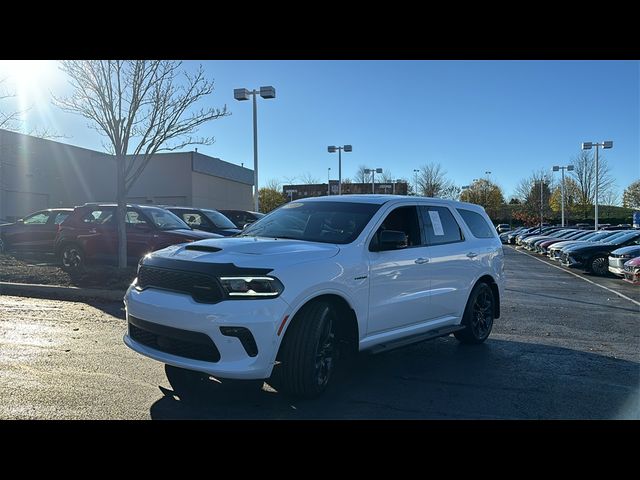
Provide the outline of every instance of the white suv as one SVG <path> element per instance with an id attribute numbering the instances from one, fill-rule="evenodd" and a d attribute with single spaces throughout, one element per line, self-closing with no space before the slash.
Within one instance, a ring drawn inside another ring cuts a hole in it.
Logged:
<path id="1" fill-rule="evenodd" d="M 477 205 L 431 198 L 378 195 L 349 195 L 304 199 L 286 204 L 244 230 L 240 236 L 206 240 L 168 247 L 141 259 L 138 275 L 125 296 L 128 326 L 124 341 L 131 349 L 166 364 L 166 372 L 173 386 L 211 375 L 222 378 L 271 379 L 272 384 L 291 394 L 308 397 L 319 395 L 326 388 L 341 351 L 380 351 L 452 333 L 463 343 L 481 344 L 489 335 L 494 321 L 500 314 L 500 299 L 504 289 L 503 254 L 500 240 L 484 210 Z"/>

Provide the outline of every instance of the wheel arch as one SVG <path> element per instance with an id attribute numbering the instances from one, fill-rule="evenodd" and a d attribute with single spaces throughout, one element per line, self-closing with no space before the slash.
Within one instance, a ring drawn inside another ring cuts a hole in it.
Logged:
<path id="1" fill-rule="evenodd" d="M 485 274 L 478 279 L 473 286 L 472 290 L 480 283 L 484 283 L 488 284 L 492 291 L 494 298 L 494 318 L 496 319 L 500 317 L 500 294 L 498 286 L 495 280 L 491 275 Z"/>
<path id="2" fill-rule="evenodd" d="M 291 315 L 291 320 L 287 322 L 276 356 L 278 358 L 285 342 L 291 326 L 300 321 L 305 310 L 308 306 L 321 301 L 325 301 L 329 303 L 337 310 L 337 314 L 339 319 L 337 334 L 341 340 L 353 345 L 353 348 L 358 349 L 359 341 L 359 328 L 357 316 L 355 311 L 347 300 L 341 295 L 334 293 L 323 293 L 307 300 L 296 309 Z"/>

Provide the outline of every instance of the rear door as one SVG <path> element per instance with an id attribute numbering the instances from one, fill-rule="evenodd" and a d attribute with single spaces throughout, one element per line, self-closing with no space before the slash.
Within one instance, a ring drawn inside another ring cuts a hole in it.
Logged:
<path id="1" fill-rule="evenodd" d="M 468 254 L 474 254 L 473 241 L 465 237 L 462 229 L 452 210 L 446 205 L 420 205 L 420 211 L 428 243 L 427 254 L 429 261 L 426 266 L 431 280 L 430 297 L 430 316 L 434 321 L 443 325 L 458 324 L 464 310 L 472 280 L 475 276 L 474 269 L 475 258 L 469 258 Z"/>
<path id="2" fill-rule="evenodd" d="M 97 206 L 88 210 L 82 217 L 79 223 L 77 239 L 85 250 L 87 257 L 103 261 L 113 262 L 117 257 L 117 231 L 115 219 L 115 207 L 105 207 Z"/>

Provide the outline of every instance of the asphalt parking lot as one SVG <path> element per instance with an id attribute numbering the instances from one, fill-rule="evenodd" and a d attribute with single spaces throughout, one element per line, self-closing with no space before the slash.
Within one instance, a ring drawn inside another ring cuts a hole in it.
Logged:
<path id="1" fill-rule="evenodd" d="M 416 418 L 420 419 L 577 419 L 640 418 L 640 307 L 631 300 L 640 301 L 640 290 L 615 279 L 584 277 L 628 296 L 628 300 L 506 246 L 507 293 L 502 302 L 502 317 L 496 321 L 492 335 L 483 346 L 460 346 L 451 336 L 374 356 L 361 355 L 351 367 L 347 379 L 334 386 L 321 398 L 310 401 L 298 401 L 285 397 L 261 382 L 212 382 L 197 401 L 183 401 L 166 379 L 162 365 L 128 350 L 121 341 L 125 328 L 121 304 L 89 304 L 18 297 L 0 296 L 0 418 L 83 419 L 170 419 L 174 418 L 217 419 L 305 419 L 309 418 L 358 419 Z"/>

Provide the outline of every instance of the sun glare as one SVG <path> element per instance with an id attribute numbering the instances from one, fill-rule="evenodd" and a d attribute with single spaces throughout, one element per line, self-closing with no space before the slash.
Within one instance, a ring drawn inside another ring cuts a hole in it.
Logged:
<path id="1" fill-rule="evenodd" d="M 48 84 L 49 80 L 56 70 L 56 62 L 49 60 L 9 60 L 7 61 L 0 61 L 0 79 L 6 79 L 9 88 L 19 97 L 29 97 L 33 99 L 40 97 L 48 93 Z"/>

